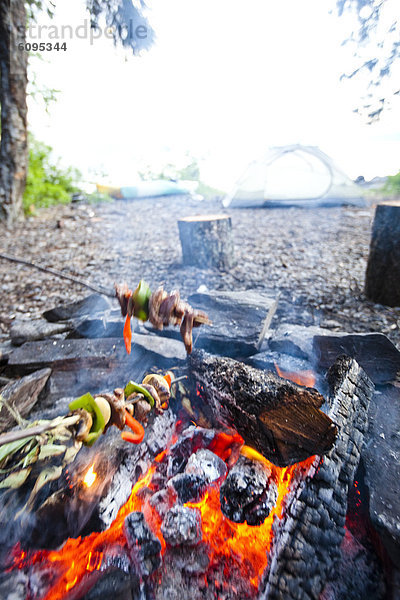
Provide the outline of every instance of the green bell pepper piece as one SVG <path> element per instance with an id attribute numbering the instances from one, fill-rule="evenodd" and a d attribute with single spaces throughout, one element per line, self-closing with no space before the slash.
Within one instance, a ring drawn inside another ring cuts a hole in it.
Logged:
<path id="1" fill-rule="evenodd" d="M 154 399 L 147 389 L 146 389 L 140 385 L 132 381 L 129 381 L 125 388 L 124 392 L 126 398 L 130 396 L 133 392 L 141 393 L 149 403 L 152 408 L 154 407 Z"/>
<path id="2" fill-rule="evenodd" d="M 147 321 L 149 314 L 149 302 L 151 295 L 151 291 L 148 285 L 144 280 L 140 280 L 139 284 L 133 293 L 132 297 L 134 309 L 134 316 L 143 321 Z"/>
<path id="3" fill-rule="evenodd" d="M 73 401 L 69 405 L 69 409 L 72 411 L 79 409 L 84 409 L 91 413 L 93 418 L 93 423 L 87 438 L 84 443 L 88 446 L 94 445 L 94 443 L 102 433 L 105 427 L 105 422 L 102 414 L 93 397 L 90 393 L 84 395 Z"/>

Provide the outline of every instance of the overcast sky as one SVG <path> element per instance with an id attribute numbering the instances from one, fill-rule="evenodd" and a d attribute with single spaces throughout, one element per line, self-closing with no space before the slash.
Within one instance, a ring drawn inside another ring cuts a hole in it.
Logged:
<path id="1" fill-rule="evenodd" d="M 368 179 L 376 175 L 395 174 L 400 168 L 400 102 L 384 115 L 379 123 L 367 125 L 352 110 L 357 105 L 360 84 L 340 84 L 339 75 L 349 66 L 350 54 L 340 44 L 346 34 L 346 23 L 329 14 L 330 0 L 149 0 L 149 19 L 157 35 L 155 46 L 142 57 L 133 57 L 113 47 L 113 42 L 103 37 L 90 43 L 90 39 L 66 38 L 67 51 L 42 53 L 46 61 L 33 61 L 39 83 L 61 91 L 47 116 L 42 107 L 31 101 L 29 105 L 30 128 L 38 138 L 52 145 L 64 164 L 77 166 L 88 179 L 121 185 L 135 182 L 138 169 L 147 164 L 157 167 L 169 162 L 181 164 L 186 151 L 201 160 L 203 179 L 226 190 L 232 186 L 247 164 L 271 146 L 299 143 L 318 146 L 353 178 L 362 174 Z M 83 0 L 58 0 L 53 25 L 79 27 L 88 19 Z M 39 23 L 48 23 L 42 16 Z"/>

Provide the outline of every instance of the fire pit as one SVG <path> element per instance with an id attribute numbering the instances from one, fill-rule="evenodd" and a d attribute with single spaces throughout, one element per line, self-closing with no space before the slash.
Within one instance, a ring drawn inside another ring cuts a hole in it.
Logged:
<path id="1" fill-rule="evenodd" d="M 77 464 L 73 463 L 58 481 L 58 501 L 35 514 L 25 514 L 2 538 L 8 549 L 2 555 L 3 574 L 0 586 L 0 597 L 44 600 L 116 597 L 130 599 L 206 599 L 333 598 L 338 572 L 346 559 L 343 542 L 354 542 L 345 520 L 358 518 L 348 511 L 348 498 L 359 463 L 361 446 L 368 422 L 368 408 L 374 385 L 354 359 L 340 357 L 328 371 L 324 396 L 313 390 L 288 382 L 289 372 L 281 371 L 282 379 L 231 359 L 195 352 L 187 365 L 181 363 L 175 374 L 185 373 L 189 379 L 179 385 L 170 408 L 161 415 L 151 417 L 144 442 L 136 447 L 124 445 L 119 437 L 109 432 L 98 447 L 87 449 Z M 270 403 L 270 414 L 264 417 L 257 404 L 246 400 L 245 377 L 251 393 Z M 286 412 L 278 414 L 274 402 L 281 393 L 280 399 L 295 395 L 298 403 L 287 400 Z M 371 583 L 369 578 L 377 599 L 382 590 L 381 578 Z M 266 441 L 260 435 L 260 422 L 264 422 Z M 303 406 L 301 414 L 294 417 L 296 406 Z M 295 432 L 293 422 L 302 424 Z M 241 385 L 235 380 L 239 372 Z"/>

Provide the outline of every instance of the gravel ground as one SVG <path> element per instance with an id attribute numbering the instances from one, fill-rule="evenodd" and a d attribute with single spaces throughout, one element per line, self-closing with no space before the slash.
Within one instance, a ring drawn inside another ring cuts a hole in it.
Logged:
<path id="1" fill-rule="evenodd" d="M 230 290 L 258 289 L 266 291 L 274 297 L 279 296 L 278 310 L 272 325 L 288 322 L 309 325 L 317 325 L 338 331 L 355 332 L 377 331 L 384 333 L 400 348 L 400 308 L 385 307 L 367 301 L 363 293 L 364 281 L 374 208 L 339 207 L 306 209 L 301 208 L 237 209 L 227 211 L 232 217 L 236 264 L 229 272 L 183 267 L 177 222 L 180 216 L 221 212 L 220 205 L 181 198 L 118 201 L 94 205 L 74 204 L 47 209 L 10 230 L 0 225 L 0 251 L 84 279 L 93 284 L 112 289 L 114 282 L 127 281 L 132 287 L 142 277 L 153 287 L 163 282 L 167 290 L 179 288 L 184 298 L 203 284 L 209 289 Z M 17 318 L 29 319 L 39 316 L 44 309 L 79 299 L 90 293 L 87 289 L 45 273 L 0 259 L 0 320 L 1 338 L 6 339 L 11 322 Z"/>

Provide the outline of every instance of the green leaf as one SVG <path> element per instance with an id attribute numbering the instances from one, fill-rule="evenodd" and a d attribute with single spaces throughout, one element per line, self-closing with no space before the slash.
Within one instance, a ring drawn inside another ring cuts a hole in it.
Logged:
<path id="1" fill-rule="evenodd" d="M 0 489 L 9 488 L 17 489 L 23 485 L 27 479 L 33 467 L 29 467 L 12 473 L 5 478 L 0 484 Z"/>
<path id="2" fill-rule="evenodd" d="M 4 445 L 0 447 L 0 466 L 4 460 L 11 455 L 15 453 L 21 449 L 30 441 L 31 441 L 34 436 L 23 438 L 24 439 L 14 441 Z"/>
<path id="3" fill-rule="evenodd" d="M 78 441 L 75 440 L 74 445 L 68 448 L 65 453 L 62 465 L 63 467 L 67 465 L 73 461 L 78 453 L 82 446 L 82 442 Z"/>
<path id="4" fill-rule="evenodd" d="M 60 455 L 64 454 L 67 448 L 65 445 L 48 443 L 48 444 L 41 446 L 39 455 L 38 459 L 43 460 L 50 457 L 60 456 Z"/>
<path id="5" fill-rule="evenodd" d="M 30 495 L 27 503 L 25 508 L 32 508 L 35 498 L 37 494 L 46 484 L 59 478 L 61 475 L 63 469 L 62 466 L 53 466 L 42 470 L 38 477 Z"/>

